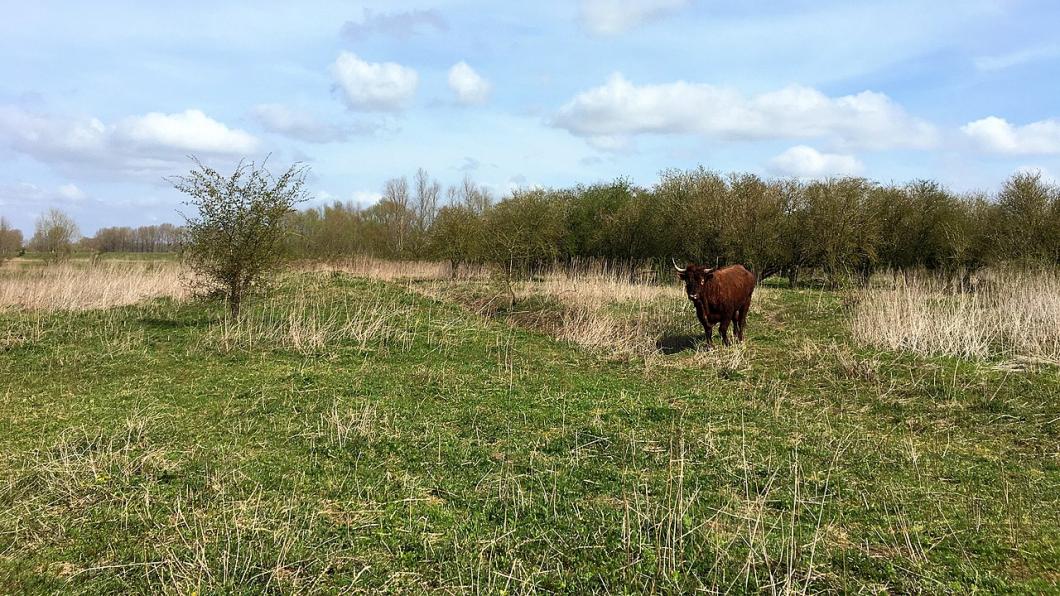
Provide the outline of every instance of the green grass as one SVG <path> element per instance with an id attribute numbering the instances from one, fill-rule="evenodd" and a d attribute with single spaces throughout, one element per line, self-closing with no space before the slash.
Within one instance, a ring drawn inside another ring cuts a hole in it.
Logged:
<path id="1" fill-rule="evenodd" d="M 752 311 L 746 346 L 707 353 L 690 350 L 660 359 L 619 361 L 495 319 L 480 318 L 454 303 L 430 300 L 402 286 L 341 276 L 290 276 L 275 299 L 248 307 L 259 328 L 226 329 L 219 306 L 165 301 L 106 311 L 51 315 L 0 313 L 0 592 L 269 592 L 342 591 L 611 592 L 760 591 L 1057 591 L 1060 577 L 1060 372 L 1054 366 L 1015 371 L 999 363 L 916 357 L 853 347 L 843 323 L 841 298 L 831 292 L 771 288 Z M 351 331 L 308 325 L 359 304 L 380 326 Z M 316 344 L 277 341 L 293 328 L 319 332 Z M 299 299 L 335 309 L 298 309 Z"/>

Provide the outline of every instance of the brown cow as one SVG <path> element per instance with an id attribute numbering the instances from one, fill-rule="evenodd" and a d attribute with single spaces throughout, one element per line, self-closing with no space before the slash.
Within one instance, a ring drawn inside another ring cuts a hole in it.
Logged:
<path id="1" fill-rule="evenodd" d="M 694 304 L 697 316 L 705 331 L 708 345 L 711 346 L 713 324 L 720 324 L 719 331 L 725 345 L 730 345 L 728 330 L 730 323 L 734 324 L 735 335 L 741 342 L 744 338 L 744 330 L 747 316 L 756 282 L 755 275 L 739 264 L 716 269 L 703 266 L 690 265 L 683 269 L 678 267 L 674 261 L 674 266 L 685 285 L 687 296 Z"/>

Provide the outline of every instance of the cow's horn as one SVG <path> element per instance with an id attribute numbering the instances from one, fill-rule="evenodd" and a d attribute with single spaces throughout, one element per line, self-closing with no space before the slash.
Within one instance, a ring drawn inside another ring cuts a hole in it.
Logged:
<path id="1" fill-rule="evenodd" d="M 676 262 L 673 258 L 671 259 L 675 269 L 679 272 L 685 272 L 686 270 L 687 269 L 680 268 L 676 263 Z"/>

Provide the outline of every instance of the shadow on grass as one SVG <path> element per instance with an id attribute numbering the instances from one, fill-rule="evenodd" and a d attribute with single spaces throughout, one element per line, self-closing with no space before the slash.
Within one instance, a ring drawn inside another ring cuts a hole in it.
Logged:
<path id="1" fill-rule="evenodd" d="M 656 341 L 656 346 L 658 350 L 665 354 L 670 355 L 689 350 L 695 350 L 704 337 L 703 335 L 674 334 L 661 336 Z"/>

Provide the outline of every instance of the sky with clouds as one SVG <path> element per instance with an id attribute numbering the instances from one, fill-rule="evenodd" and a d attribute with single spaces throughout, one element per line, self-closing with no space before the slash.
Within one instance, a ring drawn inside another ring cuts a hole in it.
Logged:
<path id="1" fill-rule="evenodd" d="M 163 179 L 189 170 L 188 154 L 225 169 L 245 157 L 282 167 L 299 160 L 311 166 L 314 201 L 375 202 L 386 179 L 423 168 L 447 185 L 468 175 L 502 194 L 512 188 L 590 183 L 624 176 L 649 186 L 662 169 L 697 167 L 789 177 L 861 175 L 888 183 L 933 177 L 956 190 L 993 190 L 1016 169 L 1034 169 L 1053 179 L 1060 174 L 1060 4 L 1051 0 L 861 0 L 744 0 L 593 0 L 517 3 L 455 1 L 389 2 L 51 2 L 8 2 L 0 29 L 0 215 L 29 233 L 38 214 L 53 206 L 71 212 L 87 234 L 101 226 L 180 222 L 181 198 Z"/>

